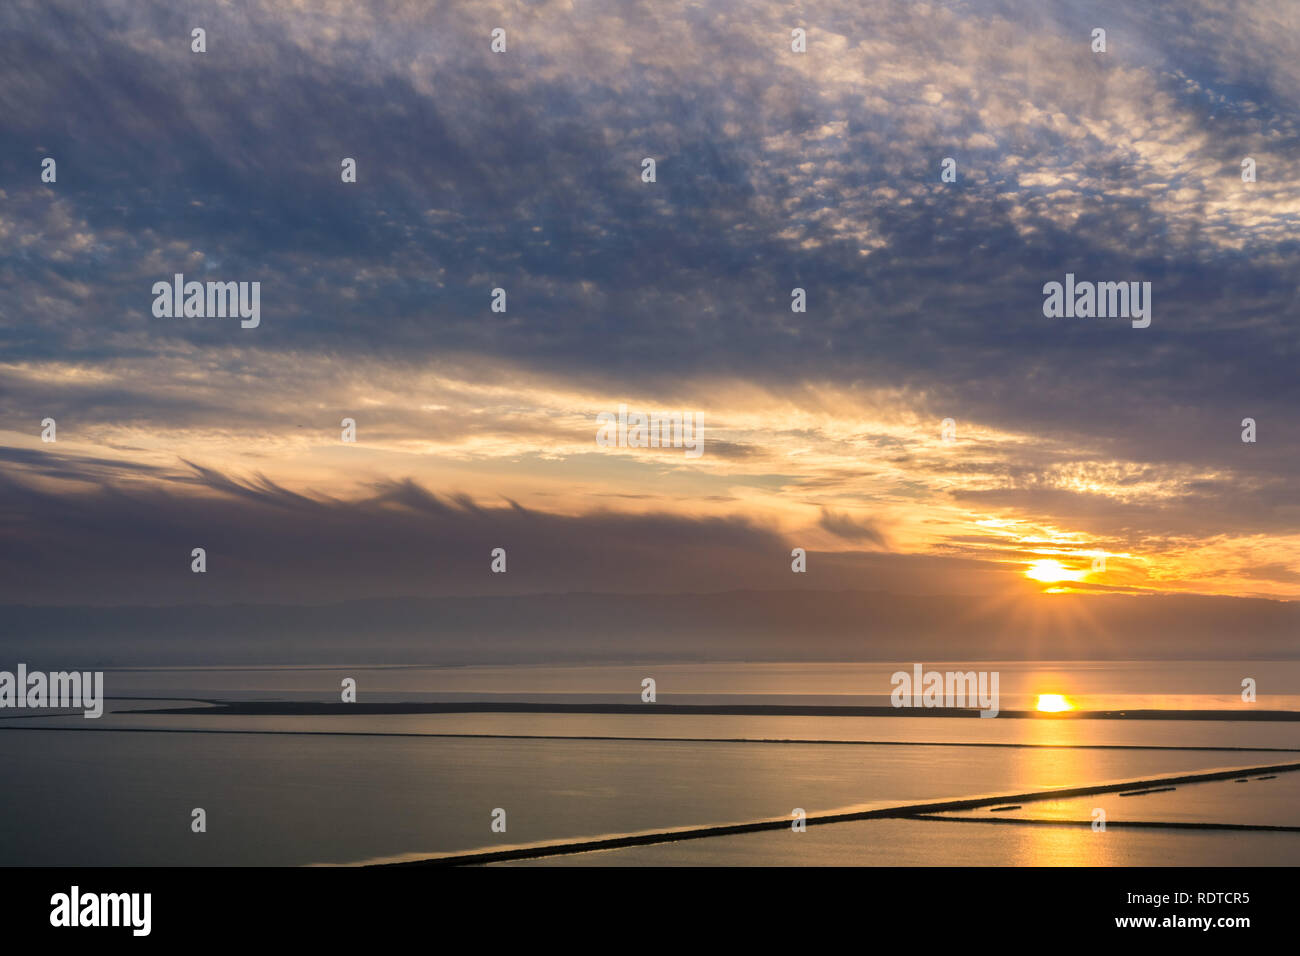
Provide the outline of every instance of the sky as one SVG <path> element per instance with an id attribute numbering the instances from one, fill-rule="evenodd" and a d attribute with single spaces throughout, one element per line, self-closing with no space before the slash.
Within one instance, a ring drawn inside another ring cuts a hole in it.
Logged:
<path id="1" fill-rule="evenodd" d="M 1300 594 L 1298 323 L 1300 6 L 1267 2 L 1090 3 L 992 2 L 335 2 L 171 3 L 8 0 L 0 10 L 0 603 L 23 604 L 321 603 L 352 598 L 586 592 L 669 593 L 788 588 L 1086 602 L 1103 593 L 1295 600 Z M 244 329 L 237 317 L 156 317 L 152 287 L 180 272 L 189 281 L 260 282 L 260 324 Z M 1044 315 L 1044 284 L 1077 280 L 1151 283 L 1151 323 Z M 704 451 L 599 445 L 597 417 L 620 409 L 697 414 Z M 192 548 L 206 549 L 206 574 L 191 573 Z M 806 549 L 807 573 L 791 572 L 792 548 Z M 507 574 L 489 568 L 496 547 L 508 552 Z M 356 160 L 356 182 L 342 182 L 342 159 Z M 205 29 L 206 53 L 191 50 L 193 28 Z M 793 29 L 806 30 L 806 53 L 792 51 Z"/>

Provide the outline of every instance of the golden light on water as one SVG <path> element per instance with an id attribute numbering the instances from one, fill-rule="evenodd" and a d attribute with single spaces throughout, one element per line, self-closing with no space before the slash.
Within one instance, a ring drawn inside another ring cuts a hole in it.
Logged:
<path id="1" fill-rule="evenodd" d="M 1063 695 L 1057 694 L 1039 694 L 1037 701 L 1036 709 L 1041 712 L 1055 713 L 1073 710 L 1073 706 Z"/>

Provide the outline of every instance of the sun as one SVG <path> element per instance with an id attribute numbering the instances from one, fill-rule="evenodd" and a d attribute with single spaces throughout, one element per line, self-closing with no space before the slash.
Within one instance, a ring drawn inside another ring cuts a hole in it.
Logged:
<path id="1" fill-rule="evenodd" d="M 1048 713 L 1055 713 L 1073 710 L 1073 705 L 1061 694 L 1039 694 L 1037 701 L 1036 711 Z"/>
<path id="2" fill-rule="evenodd" d="M 1024 575 L 1031 579 L 1046 583 L 1054 583 L 1062 581 L 1080 581 L 1085 575 L 1086 571 L 1067 568 L 1055 559 L 1042 559 L 1031 562 Z"/>

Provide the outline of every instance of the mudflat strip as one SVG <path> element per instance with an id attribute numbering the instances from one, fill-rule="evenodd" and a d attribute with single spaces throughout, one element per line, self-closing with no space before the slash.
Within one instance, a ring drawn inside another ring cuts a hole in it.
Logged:
<path id="1" fill-rule="evenodd" d="M 1233 779 L 1244 774 L 1280 773 L 1300 770 L 1300 762 L 1276 765 L 1225 769 L 1152 778 L 1140 778 L 1094 785 L 1010 794 L 999 794 L 882 808 L 841 810 L 807 815 L 807 826 L 872 819 L 903 818 L 936 819 L 932 815 L 950 811 L 1115 792 L 1165 785 Z M 529 844 L 423 858 L 376 860 L 362 865 L 405 867 L 470 865 L 528 859 L 745 833 L 786 829 L 792 825 L 789 817 L 738 823 L 640 832 L 573 841 Z M 1002 823 L 1022 822 L 1004 818 L 990 818 Z M 1203 823 L 1200 828 L 1218 828 Z M 960 818 L 942 817 L 937 819 L 950 820 Z M 1299 829 L 1270 827 L 1266 829 Z"/>
<path id="2" fill-rule="evenodd" d="M 205 706 L 133 710 L 135 714 L 281 716 L 488 713 L 608 714 L 689 714 L 719 716 L 808 716 L 981 718 L 981 710 L 968 708 L 944 708 L 783 704 L 549 703 L 500 701 L 480 702 L 361 702 L 345 703 L 306 701 L 210 701 L 203 701 Z M 1032 710 L 1000 710 L 998 718 L 1057 720 L 1101 719 L 1118 720 L 1273 721 L 1300 721 L 1300 711 L 1282 710 L 1114 710 L 1043 712 Z"/>

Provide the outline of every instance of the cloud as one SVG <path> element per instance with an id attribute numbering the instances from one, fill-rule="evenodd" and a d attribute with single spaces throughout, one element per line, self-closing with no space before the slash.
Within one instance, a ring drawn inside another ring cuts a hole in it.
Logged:
<path id="1" fill-rule="evenodd" d="M 869 522 L 853 518 L 847 514 L 835 513 L 823 508 L 820 526 L 838 537 L 855 542 L 866 542 L 885 550 L 887 546 L 884 535 Z"/>
<path id="2" fill-rule="evenodd" d="M 5 184 L 0 229 L 0 425 L 17 473 L 46 480 L 205 482 L 179 460 L 240 479 L 211 493 L 356 501 L 357 489 L 413 474 L 443 499 L 468 486 L 572 517 L 584 496 L 703 521 L 755 514 L 779 533 L 823 533 L 826 548 L 874 539 L 844 517 L 872 504 L 898 550 L 929 551 L 994 519 L 1033 535 L 1144 555 L 1164 586 L 1236 587 L 1247 580 L 1294 594 L 1287 574 L 1219 576 L 1234 549 L 1267 567 L 1296 567 L 1297 245 L 1299 11 L 1269 3 L 1093 4 L 1110 46 L 1098 56 L 1072 9 L 1016 2 L 827 4 L 795 14 L 781 3 L 645 4 L 336 2 L 169 5 L 17 1 L 0 10 L 0 180 Z M 591 454 L 590 415 L 638 395 L 654 406 L 701 409 L 711 445 L 698 468 L 673 459 Z M 263 282 L 263 324 L 254 333 L 222 320 L 152 318 L 150 285 L 179 272 L 193 278 Z M 1041 286 L 1065 276 L 1153 282 L 1153 326 L 1043 318 Z M 347 413 L 359 419 L 365 452 L 345 458 L 318 441 Z M 44 415 L 57 417 L 68 451 L 37 458 L 24 443 Z M 931 423 L 950 416 L 960 423 L 957 446 L 936 448 Z M 509 52 L 490 53 L 487 30 L 505 24 Z M 190 53 L 189 29 L 207 28 L 209 54 Z M 1243 446 L 1237 422 L 1257 419 L 1261 441 Z M 789 51 L 795 22 L 808 28 L 808 53 Z M 40 183 L 39 161 L 58 158 L 58 183 Z M 339 182 L 342 157 L 358 159 L 358 183 Z M 957 183 L 938 181 L 942 158 L 958 160 Z M 657 158 L 658 182 L 640 182 L 642 157 Z M 1242 157 L 1257 159 L 1259 182 L 1241 183 Z M 495 287 L 508 289 L 509 312 L 488 311 Z M 789 311 L 794 286 L 808 291 L 808 312 Z"/>

